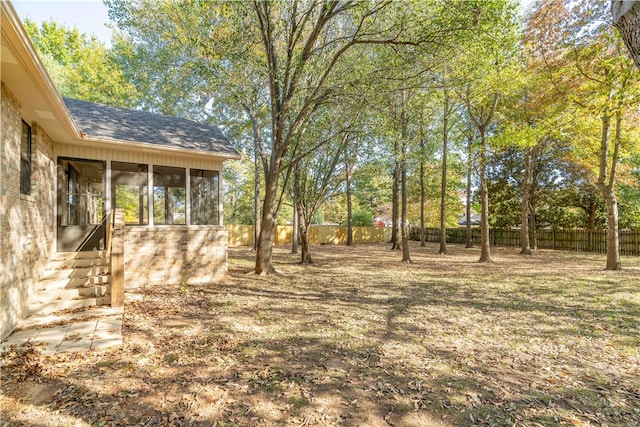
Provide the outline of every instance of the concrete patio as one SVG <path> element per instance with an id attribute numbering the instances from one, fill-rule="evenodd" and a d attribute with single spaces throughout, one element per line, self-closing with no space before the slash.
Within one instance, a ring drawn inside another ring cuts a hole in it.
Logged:
<path id="1" fill-rule="evenodd" d="M 29 342 L 36 345 L 40 344 L 44 355 L 53 355 L 61 353 L 89 351 L 98 351 L 113 347 L 122 345 L 122 309 L 102 308 L 104 309 L 94 309 L 90 319 L 82 318 L 75 319 L 71 317 L 67 319 L 60 319 L 51 326 L 37 324 L 26 319 L 22 327 L 0 343 L 0 352 L 7 350 L 13 345 L 17 346 Z"/>

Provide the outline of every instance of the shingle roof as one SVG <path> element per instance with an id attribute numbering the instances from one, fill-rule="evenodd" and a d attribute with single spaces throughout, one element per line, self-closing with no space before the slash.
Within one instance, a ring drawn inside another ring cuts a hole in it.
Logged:
<path id="1" fill-rule="evenodd" d="M 229 142 L 217 126 L 209 124 L 142 111 L 119 108 L 72 99 L 64 98 L 65 103 L 79 130 L 92 137 L 116 139 L 123 141 L 148 143 L 160 146 L 191 150 L 196 150 L 219 154 L 223 156 L 239 157 L 239 153 Z"/>

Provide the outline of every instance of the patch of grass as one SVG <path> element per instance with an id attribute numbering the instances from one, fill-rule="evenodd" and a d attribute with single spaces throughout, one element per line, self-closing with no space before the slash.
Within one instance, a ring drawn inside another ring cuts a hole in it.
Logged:
<path id="1" fill-rule="evenodd" d="M 179 358 L 178 354 L 174 353 L 170 353 L 166 355 L 165 354 L 164 361 L 167 365 L 171 365 L 176 362 Z"/>
<path id="2" fill-rule="evenodd" d="M 295 395 L 296 396 L 292 396 L 287 399 L 288 403 L 292 405 L 294 408 L 298 409 L 303 407 L 308 406 L 312 403 L 310 401 L 307 397 Z"/>

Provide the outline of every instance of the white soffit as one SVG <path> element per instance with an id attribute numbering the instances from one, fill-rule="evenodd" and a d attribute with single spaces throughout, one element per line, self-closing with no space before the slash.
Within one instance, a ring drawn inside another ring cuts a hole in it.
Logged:
<path id="1" fill-rule="evenodd" d="M 17 60 L 14 56 L 11 51 L 7 46 L 3 45 L 1 47 L 1 55 L 0 57 L 2 62 L 15 65 L 19 65 Z"/>
<path id="2" fill-rule="evenodd" d="M 37 110 L 34 110 L 39 117 L 43 119 L 51 120 L 55 120 L 55 117 L 53 113 L 49 111 L 45 111 L 36 109 Z"/>

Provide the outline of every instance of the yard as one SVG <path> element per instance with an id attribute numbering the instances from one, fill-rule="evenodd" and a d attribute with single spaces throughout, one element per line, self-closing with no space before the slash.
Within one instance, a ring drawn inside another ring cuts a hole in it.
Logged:
<path id="1" fill-rule="evenodd" d="M 388 245 L 313 246 L 315 265 L 302 268 L 286 247 L 275 249 L 275 263 L 280 275 L 261 279 L 251 274 L 254 253 L 245 248 L 230 249 L 230 278 L 224 285 L 151 288 L 128 291 L 124 320 L 124 347 L 103 353 L 68 354 L 44 358 L 35 347 L 4 354 L 0 402 L 2 425 L 42 426 L 85 425 L 176 425 L 269 426 L 286 425 L 405 426 L 518 425 L 522 426 L 579 425 L 640 426 L 640 257 L 623 257 L 623 272 L 604 272 L 605 255 L 540 250 L 533 257 L 521 257 L 514 248 L 493 248 L 494 264 L 478 264 L 479 250 L 450 245 L 450 255 L 438 256 L 436 243 L 424 248 L 412 244 L 413 265 L 400 264 L 400 253 L 391 251 Z"/>

